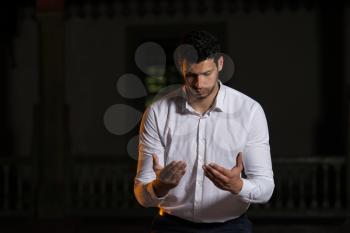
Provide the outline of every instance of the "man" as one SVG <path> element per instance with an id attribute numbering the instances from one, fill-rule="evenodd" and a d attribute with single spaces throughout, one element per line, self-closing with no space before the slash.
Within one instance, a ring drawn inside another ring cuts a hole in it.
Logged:
<path id="1" fill-rule="evenodd" d="M 176 50 L 175 57 L 176 63 L 184 79 L 183 87 L 169 94 L 150 106 L 144 114 L 140 129 L 139 156 L 137 174 L 135 178 L 134 191 L 137 200 L 143 207 L 159 207 L 159 214 L 155 218 L 152 225 L 152 232 L 157 233 L 186 232 L 252 232 L 252 225 L 245 213 L 251 203 L 266 203 L 270 198 L 274 189 L 274 184 L 270 153 L 268 127 L 263 109 L 258 103 L 249 97 L 219 82 L 219 72 L 223 69 L 224 59 L 220 52 L 220 46 L 217 39 L 207 31 L 192 31 L 182 41 L 183 45 Z M 243 168 L 246 177 L 242 177 Z"/>

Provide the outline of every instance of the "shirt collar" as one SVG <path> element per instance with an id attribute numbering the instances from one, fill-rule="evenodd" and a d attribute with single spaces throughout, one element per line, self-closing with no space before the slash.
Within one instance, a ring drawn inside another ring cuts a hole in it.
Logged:
<path id="1" fill-rule="evenodd" d="M 212 106 L 211 110 L 216 110 L 222 112 L 226 111 L 225 110 L 224 100 L 226 89 L 225 91 L 225 87 L 220 80 L 218 80 L 219 88 L 218 94 L 217 95 L 214 101 L 213 108 Z M 187 100 L 187 95 L 185 87 L 185 85 L 183 85 L 181 89 L 181 94 L 183 98 L 182 108 L 182 112 L 188 111 L 192 112 L 194 111 L 192 107 L 189 104 Z"/>
<path id="2" fill-rule="evenodd" d="M 219 88 L 220 88 L 216 97 L 214 105 L 214 108 L 219 110 L 220 111 L 224 112 L 225 110 L 225 104 L 224 100 L 226 92 L 226 88 L 224 84 L 223 86 L 223 84 L 219 79 L 218 83 L 219 81 Z"/>

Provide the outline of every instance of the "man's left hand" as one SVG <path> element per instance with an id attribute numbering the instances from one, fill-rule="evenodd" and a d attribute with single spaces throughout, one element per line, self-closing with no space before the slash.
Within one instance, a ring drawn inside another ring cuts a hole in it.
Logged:
<path id="1" fill-rule="evenodd" d="M 204 174 L 219 188 L 223 190 L 229 191 L 234 194 L 238 194 L 241 190 L 243 185 L 243 182 L 240 176 L 243 169 L 242 153 L 240 152 L 239 152 L 236 158 L 236 164 L 233 168 L 229 169 L 227 169 L 218 165 L 214 163 L 210 163 L 209 165 L 203 165 Z"/>

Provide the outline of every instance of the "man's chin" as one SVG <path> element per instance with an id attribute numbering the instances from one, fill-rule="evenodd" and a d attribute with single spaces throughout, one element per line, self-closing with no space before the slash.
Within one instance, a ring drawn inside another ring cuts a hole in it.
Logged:
<path id="1" fill-rule="evenodd" d="M 207 95 L 209 94 L 204 93 L 201 93 L 195 92 L 194 96 L 198 99 L 204 99 L 209 96 Z"/>
<path id="2" fill-rule="evenodd" d="M 190 92 L 193 97 L 197 99 L 204 99 L 210 95 L 207 93 L 199 92 L 193 89 L 190 89 Z"/>

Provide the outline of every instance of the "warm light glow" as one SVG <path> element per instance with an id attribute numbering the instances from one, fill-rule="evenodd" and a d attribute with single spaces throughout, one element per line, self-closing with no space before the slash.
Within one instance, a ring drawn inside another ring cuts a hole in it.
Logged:
<path id="1" fill-rule="evenodd" d="M 160 216 L 164 216 L 164 210 L 161 208 L 159 208 L 159 214 Z"/>

